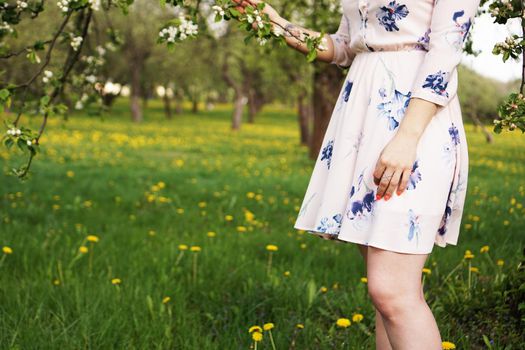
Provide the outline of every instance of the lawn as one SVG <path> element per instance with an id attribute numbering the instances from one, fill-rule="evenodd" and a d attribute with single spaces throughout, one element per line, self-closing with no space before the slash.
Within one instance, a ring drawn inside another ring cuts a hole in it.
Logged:
<path id="1" fill-rule="evenodd" d="M 0 149 L 0 247 L 5 247 L 0 259 L 0 349 L 248 349 L 253 343 L 249 328 L 273 322 L 275 328 L 265 331 L 257 349 L 279 349 L 374 349 L 374 310 L 367 294 L 364 265 L 356 246 L 323 240 L 292 228 L 313 167 L 305 146 L 300 146 L 296 116 L 291 108 L 267 105 L 254 124 L 244 124 L 239 132 L 230 131 L 230 105 L 193 115 L 188 112 L 166 121 L 160 102 L 150 101 L 142 124 L 131 123 L 126 104 L 121 100 L 105 118 L 76 114 L 67 120 L 51 119 L 41 142 L 42 151 L 33 161 L 30 178 L 25 182 L 3 174 L 22 161 L 19 153 Z M 524 278 L 516 273 L 519 262 L 523 259 L 525 215 L 525 137 L 518 132 L 495 135 L 493 144 L 486 144 L 482 133 L 466 122 L 470 163 L 467 199 L 458 246 L 435 247 L 428 261 L 429 274 L 424 274 L 426 295 L 438 322 L 443 339 L 455 343 L 458 349 L 520 349 L 525 345 L 520 329 L 520 312 L 515 304 L 519 291 L 502 296 Z M 345 328 L 336 324 L 339 318 L 349 318 L 351 325 Z M 466 249 L 475 254 L 472 259 L 465 258 Z M 37 127 L 38 119 L 28 123 Z"/>

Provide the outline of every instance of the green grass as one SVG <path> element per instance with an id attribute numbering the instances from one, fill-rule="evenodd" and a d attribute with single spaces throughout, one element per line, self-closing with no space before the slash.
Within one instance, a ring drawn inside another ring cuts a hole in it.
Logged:
<path id="1" fill-rule="evenodd" d="M 274 106 L 266 108 L 253 125 L 243 124 L 241 132 L 231 132 L 228 105 L 196 115 L 184 114 L 165 121 L 160 103 L 153 101 L 147 109 L 144 124 L 131 124 L 126 105 L 120 102 L 106 119 L 77 115 L 66 122 L 58 119 L 51 120 L 42 141 L 42 153 L 35 158 L 29 181 L 22 182 L 12 176 L 0 175 L 0 246 L 12 247 L 13 254 L 4 254 L 0 264 L 0 349 L 247 349 L 252 343 L 248 328 L 268 322 L 276 323 L 272 333 L 278 349 L 288 349 L 293 340 L 296 349 L 373 349 L 374 310 L 360 278 L 365 275 L 363 262 L 355 245 L 325 241 L 292 228 L 313 167 L 305 147 L 299 145 L 296 117 L 291 109 Z M 494 321 L 494 309 L 473 309 L 490 287 L 497 291 L 498 281 L 516 268 L 523 245 L 525 189 L 525 138 L 517 133 L 496 135 L 493 145 L 485 144 L 482 134 L 466 123 L 470 158 L 468 193 L 458 246 L 435 247 L 427 265 L 433 273 L 425 278 L 426 293 L 445 340 L 454 342 L 459 349 L 481 348 L 483 333 L 493 342 L 495 348 L 520 349 L 511 321 L 499 319 L 500 327 L 475 326 L 487 320 Z M 467 292 L 467 269 L 462 265 L 442 287 L 443 278 L 462 261 L 466 248 L 475 254 L 472 264 L 481 270 L 472 276 L 472 292 Z M 0 149 L 0 164 L 4 173 L 21 162 L 20 154 Z M 353 312 L 365 315 L 363 321 L 344 330 L 334 326 L 338 317 L 352 318 Z M 478 323 L 461 322 L 457 305 L 466 306 L 463 314 L 475 313 Z M 267 243 L 279 246 L 272 258 L 271 274 L 267 275 L 268 254 Z M 179 251 L 179 244 L 200 246 L 201 252 Z M 267 331 L 258 349 L 272 349 Z M 478 252 L 482 245 L 490 245 L 490 257 Z M 88 234 L 100 237 L 99 243 L 85 242 Z M 490 262 L 503 258 L 506 264 L 498 269 Z M 255 221 L 246 222 L 245 208 L 254 214 Z M 86 255 L 78 252 L 83 244 L 91 250 Z M 120 285 L 112 285 L 112 278 L 122 279 Z M 151 191 L 161 181 L 166 187 Z M 233 221 L 225 221 L 225 215 L 233 215 Z"/>

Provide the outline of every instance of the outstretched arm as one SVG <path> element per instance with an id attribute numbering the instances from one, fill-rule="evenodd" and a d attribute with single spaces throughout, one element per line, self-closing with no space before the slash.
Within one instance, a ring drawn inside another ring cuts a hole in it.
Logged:
<path id="1" fill-rule="evenodd" d="M 339 27 L 336 33 L 324 35 L 321 42 L 321 48 L 317 50 L 317 60 L 339 65 L 342 68 L 349 67 L 355 55 L 350 49 L 350 36 L 347 18 L 343 15 L 341 19 Z M 286 41 L 287 45 L 306 55 L 309 51 L 304 41 L 307 36 L 316 37 L 321 36 L 319 32 L 296 25 L 281 17 L 277 11 L 266 2 L 263 12 L 268 14 L 273 26 L 274 30 L 282 33 Z M 239 4 L 239 9 L 242 11 L 245 6 L 254 6 L 263 1 L 258 0 L 233 0 Z"/>

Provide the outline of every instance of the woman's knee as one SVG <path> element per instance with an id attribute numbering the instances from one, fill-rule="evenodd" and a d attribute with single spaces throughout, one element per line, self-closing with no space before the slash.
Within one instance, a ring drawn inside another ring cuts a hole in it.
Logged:
<path id="1" fill-rule="evenodd" d="M 405 312 L 410 312 L 410 309 L 417 303 L 421 302 L 421 298 L 420 291 L 412 292 L 408 291 L 402 287 L 386 281 L 385 279 L 368 276 L 368 293 L 375 307 L 382 315 L 384 317 L 391 320 L 404 313 Z"/>

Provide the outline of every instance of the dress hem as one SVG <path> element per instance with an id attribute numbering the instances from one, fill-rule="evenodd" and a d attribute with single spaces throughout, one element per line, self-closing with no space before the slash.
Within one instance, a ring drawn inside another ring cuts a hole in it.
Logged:
<path id="1" fill-rule="evenodd" d="M 402 251 L 395 249 L 393 249 L 385 245 L 380 243 L 370 242 L 366 242 L 354 239 L 325 238 L 321 235 L 328 233 L 318 230 L 309 228 L 305 228 L 301 226 L 294 226 L 295 229 L 305 231 L 310 234 L 317 236 L 322 239 L 336 242 L 337 243 L 354 243 L 377 248 L 389 251 L 406 254 L 429 254 L 433 251 L 426 252 Z M 434 245 L 444 248 L 448 245 L 452 245 L 456 246 L 457 242 L 447 241 L 443 243 L 434 241 Z"/>

